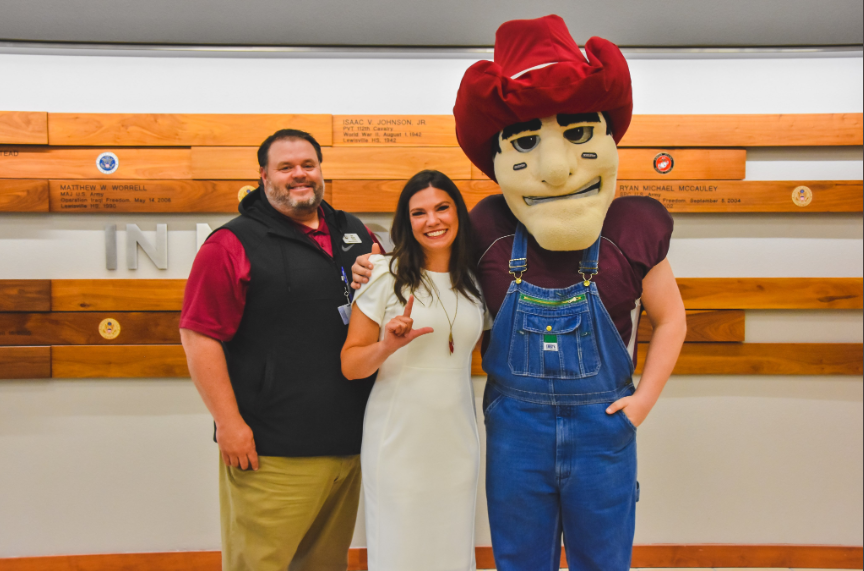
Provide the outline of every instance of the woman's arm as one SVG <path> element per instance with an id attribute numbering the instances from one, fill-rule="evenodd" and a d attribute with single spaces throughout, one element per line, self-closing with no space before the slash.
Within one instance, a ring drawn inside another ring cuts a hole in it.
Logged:
<path id="1" fill-rule="evenodd" d="M 668 260 L 664 260 L 650 271 L 643 280 L 643 291 L 642 302 L 654 329 L 648 350 L 646 361 L 639 385 L 634 395 L 618 400 L 610 406 L 607 412 L 613 414 L 622 409 L 634 425 L 638 426 L 645 420 L 657 401 L 677 362 L 686 334 L 686 315 L 683 302 L 675 278 Z"/>
<path id="2" fill-rule="evenodd" d="M 385 325 L 385 334 L 383 339 L 379 342 L 380 329 L 379 325 L 363 313 L 355 303 L 353 309 L 346 341 L 341 352 L 342 370 L 344 376 L 349 380 L 362 379 L 370 376 L 381 367 L 386 358 L 421 335 L 434 332 L 430 327 L 413 330 L 413 321 L 410 317 L 414 300 L 412 295 L 406 305 L 403 315 L 395 317 Z"/>

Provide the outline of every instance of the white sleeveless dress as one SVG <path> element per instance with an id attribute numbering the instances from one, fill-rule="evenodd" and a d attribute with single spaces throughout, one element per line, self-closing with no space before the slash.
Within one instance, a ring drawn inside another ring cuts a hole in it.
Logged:
<path id="1" fill-rule="evenodd" d="M 434 333 L 421 336 L 389 357 L 380 369 L 366 409 L 361 457 L 365 508 L 369 571 L 475 571 L 474 551 L 475 508 L 479 473 L 479 444 L 471 370 L 471 353 L 484 328 L 484 305 L 459 294 L 458 311 L 453 328 L 455 351 L 451 356 L 448 346 L 449 328 L 447 317 L 436 297 L 422 290 L 416 293 L 413 309 L 414 328 L 434 327 Z M 394 294 L 394 278 L 389 270 L 390 257 L 371 256 L 374 268 L 370 281 L 355 294 L 354 306 L 381 326 L 382 337 L 386 323 L 405 310 Z M 428 272 L 452 321 L 456 312 L 457 296 L 451 287 L 449 273 Z"/>

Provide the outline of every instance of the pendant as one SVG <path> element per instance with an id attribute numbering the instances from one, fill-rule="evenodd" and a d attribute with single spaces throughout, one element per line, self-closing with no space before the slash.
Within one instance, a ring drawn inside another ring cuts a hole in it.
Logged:
<path id="1" fill-rule="evenodd" d="M 448 345 L 449 347 L 449 351 L 451 355 L 453 354 L 455 349 L 453 337 L 452 332 L 451 332 L 449 336 L 449 341 Z"/>

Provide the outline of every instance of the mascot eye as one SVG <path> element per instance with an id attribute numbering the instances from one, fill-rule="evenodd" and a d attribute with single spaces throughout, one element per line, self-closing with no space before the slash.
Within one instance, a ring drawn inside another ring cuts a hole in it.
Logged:
<path id="1" fill-rule="evenodd" d="M 513 146 L 519 153 L 526 153 L 531 151 L 539 144 L 540 138 L 538 135 L 521 137 L 511 142 Z"/>
<path id="2" fill-rule="evenodd" d="M 593 136 L 593 127 L 589 126 L 581 127 L 570 129 L 564 132 L 564 137 L 573 144 L 582 144 L 588 142 Z"/>

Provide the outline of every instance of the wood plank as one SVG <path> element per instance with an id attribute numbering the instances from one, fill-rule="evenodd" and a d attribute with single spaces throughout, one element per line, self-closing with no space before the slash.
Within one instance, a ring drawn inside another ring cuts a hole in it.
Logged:
<path id="1" fill-rule="evenodd" d="M 257 147 L 192 147 L 191 154 L 192 179 L 235 179 L 246 180 L 259 177 L 259 168 L 257 160 Z"/>
<path id="2" fill-rule="evenodd" d="M 677 375 L 864 375 L 864 345 L 858 344 L 740 343 L 685 343 L 673 373 Z M 647 344 L 640 344 L 636 372 L 641 374 L 648 348 Z"/>
<path id="3" fill-rule="evenodd" d="M 279 130 L 289 128 L 303 130 L 313 135 L 320 144 L 328 146 L 332 144 L 332 116 L 327 114 L 124 114 L 98 113 L 88 114 L 66 113 L 49 113 L 48 118 L 48 136 L 50 145 L 99 146 L 258 146 L 268 137 Z"/>
<path id="4" fill-rule="evenodd" d="M 149 313 L 127 312 L 101 313 L 81 312 L 56 313 L 0 313 L 0 345 L 125 344 L 179 344 L 179 312 L 155 312 Z M 688 311 L 688 342 L 744 342 L 744 311 Z M 113 340 L 103 339 L 98 332 L 99 322 L 110 317 L 121 323 L 121 335 Z M 648 318 L 643 318 L 639 332 L 639 341 L 649 341 L 652 329 Z M 46 291 L 45 298 L 47 303 L 48 296 Z"/>
<path id="5" fill-rule="evenodd" d="M 729 545 L 715 544 L 673 545 L 638 545 L 634 547 L 632 567 L 647 568 L 747 568 L 846 569 L 861 569 L 864 564 L 864 549 L 858 546 L 800 545 Z"/>
<path id="6" fill-rule="evenodd" d="M 667 545 L 635 545 L 633 551 L 633 568 L 707 568 L 716 567 L 739 568 L 780 568 L 861 569 L 864 558 L 864 550 L 856 546 L 792 545 L 671 544 Z M 222 558 L 218 551 L 204 552 L 142 553 L 64 556 L 0 559 L 0 571 L 151 571 L 155 569 L 162 571 L 220 571 Z M 364 571 L 368 569 L 368 556 L 366 548 L 352 548 L 348 554 L 348 571 Z M 491 569 L 496 566 L 491 546 L 475 547 L 477 567 Z M 562 565 L 566 566 L 566 554 L 562 552 Z"/>
<path id="7" fill-rule="evenodd" d="M 733 342 L 740 343 L 745 341 L 745 312 L 741 310 L 687 310 L 687 331 L 686 342 L 691 343 L 718 342 Z M 643 314 L 638 332 L 638 342 L 649 342 L 653 333 L 653 328 L 647 316 Z"/>
<path id="8" fill-rule="evenodd" d="M 191 158 L 190 149 L 89 148 L 49 147 L 0 147 L 0 178 L 115 179 L 191 179 Z M 117 156 L 119 165 L 113 174 L 104 174 L 97 169 L 97 158 L 104 152 L 112 152 Z"/>
<path id="9" fill-rule="evenodd" d="M 47 112 L 30 112 L 0 111 L 0 145 L 43 145 L 48 143 Z"/>
<path id="10" fill-rule="evenodd" d="M 812 279 L 790 278 L 677 278 L 686 308 L 693 310 L 776 309 L 864 309 L 864 280 L 860 278 L 828 278 Z M 180 311 L 185 280 L 98 280 L 53 280 L 52 303 L 51 308 L 55 311 Z"/>
<path id="11" fill-rule="evenodd" d="M 51 310 L 51 280 L 0 280 L 0 311 L 7 312 L 42 312 Z"/>
<path id="12" fill-rule="evenodd" d="M 673 374 L 678 375 L 864 375 L 864 367 L 862 355 L 864 348 L 861 344 L 783 344 L 761 343 L 685 343 Z M 636 373 L 641 374 L 648 348 L 648 343 L 640 343 Z M 474 351 L 472 361 L 472 375 L 484 375 L 479 351 Z"/>
<path id="13" fill-rule="evenodd" d="M 470 179 L 471 164 L 459 148 L 425 147 L 343 147 L 323 148 L 324 161 L 321 168 L 326 179 L 360 180 L 370 179 L 379 180 L 405 180 L 424 169 L 438 169 L 454 179 Z M 257 147 L 192 147 L 192 170 L 194 179 L 248 179 L 258 176 Z"/>
<path id="14" fill-rule="evenodd" d="M 862 146 L 862 128 L 864 124 L 862 113 L 838 113 L 831 114 L 675 115 L 635 115 L 629 128 L 619 147 L 652 147 L 656 146 L 685 147 L 842 146 Z"/>
<path id="15" fill-rule="evenodd" d="M 0 313 L 0 346 L 33 345 L 125 345 L 176 344 L 180 343 L 179 326 L 180 316 L 179 312 L 56 312 L 52 313 Z M 112 339 L 103 338 L 99 331 L 100 324 L 105 320 L 112 320 L 114 327 L 119 329 L 119 335 Z"/>
<path id="16" fill-rule="evenodd" d="M 67 346 L 52 346 L 51 350 L 52 374 L 53 378 L 161 378 L 190 377 L 185 355 L 182 345 L 117 345 L 111 346 L 89 345 L 69 345 Z"/>
<path id="17" fill-rule="evenodd" d="M 109 279 L 103 280 L 52 280 L 52 310 L 57 311 L 179 311 L 182 307 L 185 280 L 139 280 Z"/>
<path id="18" fill-rule="evenodd" d="M 55 556 L 0 559 L 0 571 L 167 571 L 221 571 L 221 553 L 216 551 L 196 552 L 148 553 Z"/>
<path id="19" fill-rule="evenodd" d="M 334 207 L 351 212 L 394 212 L 400 195 L 408 180 L 333 180 L 331 186 L 333 193 L 333 203 Z M 473 208 L 478 202 L 487 196 L 500 193 L 499 185 L 488 179 L 483 180 L 454 180 L 461 193 L 469 209 Z"/>
<path id="20" fill-rule="evenodd" d="M 39 379 L 51 377 L 51 347 L 0 347 L 0 379 Z"/>
<path id="21" fill-rule="evenodd" d="M 619 152 L 620 161 L 618 172 L 618 179 L 637 179 L 660 180 L 664 179 L 685 180 L 740 180 L 745 177 L 746 163 L 746 150 L 740 149 L 667 149 L 621 148 Z M 665 175 L 654 169 L 654 159 L 664 152 L 673 158 L 674 166 Z M 481 171 L 472 165 L 472 179 L 488 179 Z"/>
<path id="22" fill-rule="evenodd" d="M 720 212 L 739 213 L 762 212 L 864 212 L 864 186 L 861 181 L 731 181 L 717 180 L 693 181 L 619 180 L 616 196 L 650 196 L 660 201 L 672 212 Z M 336 207 L 351 212 L 393 212 L 406 181 L 356 180 L 334 180 L 332 185 Z M 469 209 L 485 197 L 501 193 L 499 185 L 486 178 L 478 180 L 455 180 Z M 804 185 L 812 194 L 812 201 L 803 207 L 793 200 L 793 193 Z"/>
<path id="23" fill-rule="evenodd" d="M 334 115 L 333 120 L 333 146 L 444 146 L 457 147 L 458 143 L 455 132 L 455 118 L 451 115 Z"/>
<path id="24" fill-rule="evenodd" d="M 862 278 L 678 278 L 677 282 L 687 309 L 864 309 L 863 293 L 864 285 Z"/>
<path id="25" fill-rule="evenodd" d="M 764 212 L 799 212 L 803 213 L 862 212 L 864 208 L 864 186 L 861 181 L 728 181 L 716 180 L 694 181 L 618 180 L 616 196 L 650 196 L 660 201 L 671 212 L 685 212 L 708 213 L 718 212 L 739 213 Z M 801 189 L 808 200 L 800 201 Z"/>
<path id="26" fill-rule="evenodd" d="M 48 180 L 34 180 L 18 179 L 4 180 L 0 179 L 0 212 L 47 212 L 49 204 Z"/>
<path id="27" fill-rule="evenodd" d="M 167 212 L 186 213 L 237 213 L 240 189 L 248 185 L 257 186 L 257 180 L 236 181 L 146 180 L 50 180 L 50 208 L 52 212 L 80 213 L 95 212 L 124 212 L 147 213 Z"/>

